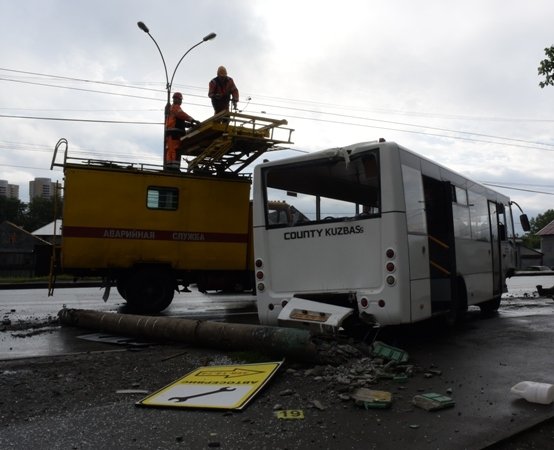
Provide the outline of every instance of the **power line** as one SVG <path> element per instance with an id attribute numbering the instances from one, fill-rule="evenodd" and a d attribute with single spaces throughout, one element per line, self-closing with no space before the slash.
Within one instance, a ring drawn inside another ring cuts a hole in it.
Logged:
<path id="1" fill-rule="evenodd" d="M 95 119 L 78 119 L 64 118 L 46 117 L 26 116 L 8 115 L 0 114 L 0 117 L 8 118 L 23 119 L 42 120 L 57 121 L 80 122 L 100 123 L 119 124 L 124 124 L 147 125 L 162 125 L 162 122 L 153 122 L 131 121 L 103 120 Z"/>
<path id="2" fill-rule="evenodd" d="M 289 116 L 288 117 L 298 118 L 297 119 L 352 126 L 369 128 L 400 132 L 452 139 L 500 145 L 523 148 L 547 151 L 554 151 L 554 149 L 548 149 L 536 146 L 511 143 L 498 142 L 489 140 L 472 138 L 460 136 L 453 136 L 414 130 L 409 130 L 394 128 L 365 124 L 360 124 L 341 121 L 337 121 L 325 119 L 310 118 L 299 116 Z M 7 115 L 0 114 L 0 117 L 21 119 L 42 120 L 76 122 L 117 124 L 150 125 L 162 125 L 162 122 L 150 122 L 132 121 L 110 120 L 88 119 L 78 119 L 28 116 Z M 550 144 L 540 144 L 543 145 L 552 145 Z M 497 139 L 504 139 L 499 137 Z"/>
<path id="3" fill-rule="evenodd" d="M 252 102 L 256 106 L 265 107 L 340 118 L 365 121 L 432 130 L 448 133 L 461 134 L 466 136 L 456 136 L 417 130 L 412 130 L 356 123 L 352 122 L 317 118 L 318 117 L 290 116 L 296 119 L 378 129 L 452 139 L 539 150 L 554 151 L 540 146 L 554 147 L 554 144 L 526 140 L 499 136 L 481 133 L 435 127 L 417 124 L 364 117 L 301 108 Z M 115 120 L 82 119 L 11 115 L 5 114 L 0 117 L 22 119 L 97 123 L 147 125 L 161 124 L 161 122 L 127 121 Z M 153 91 L 158 90 L 116 83 L 91 80 L 10 69 L 0 68 L 5 71 L 81 82 L 102 84 L 112 86 Z M 126 94 L 56 85 L 0 78 L 1 80 L 74 90 L 152 100 L 160 100 L 148 97 Z M 485 138 L 500 140 L 505 142 L 493 141 L 481 138 Z M 194 97 L 200 97 L 199 95 L 189 94 Z M 288 100 L 292 102 L 300 102 L 297 100 Z M 480 138 L 472 138 L 467 136 L 476 136 Z"/>
<path id="4" fill-rule="evenodd" d="M 46 77 L 55 79 L 59 79 L 82 82 L 113 86 L 118 87 L 123 87 L 131 89 L 136 89 L 152 91 L 157 92 L 164 92 L 166 90 L 141 87 L 126 84 L 94 80 L 79 78 L 48 74 L 33 72 L 18 70 L 14 69 L 0 68 L 1 71 L 4 71 L 31 75 L 35 75 L 41 77 Z"/>
<path id="5" fill-rule="evenodd" d="M 49 168 L 36 167 L 28 166 L 15 165 L 5 164 L 0 164 L 0 167 L 20 168 L 25 169 L 36 170 L 47 171 L 51 171 L 51 169 Z"/>
<path id="6" fill-rule="evenodd" d="M 313 118 L 307 118 L 299 116 L 287 116 L 299 119 L 315 121 L 360 127 L 372 128 L 377 129 L 423 135 L 450 139 L 461 140 L 499 145 L 547 151 L 554 151 L 554 149 L 547 149 L 540 147 L 523 145 L 519 144 L 498 142 L 460 136 L 455 136 L 432 133 L 414 130 L 409 130 L 394 128 L 371 125 L 353 123 L 349 123 L 342 121 L 336 121 Z M 551 145 L 549 144 L 540 144 L 543 145 Z"/>
<path id="7" fill-rule="evenodd" d="M 84 92 L 98 93 L 102 94 L 118 96 L 123 97 L 153 100 L 159 101 L 161 99 L 156 98 L 134 95 L 130 94 L 116 93 L 107 91 L 103 91 L 90 89 L 80 88 L 66 86 L 50 85 L 52 84 L 34 82 L 9 79 L 0 77 L 0 81 L 7 81 L 24 84 L 36 85 L 46 87 L 54 87 L 56 88 L 72 90 Z"/>
<path id="8" fill-rule="evenodd" d="M 320 112 L 322 114 L 351 119 L 356 119 L 370 121 L 406 126 L 415 127 L 439 131 L 472 135 L 496 139 L 500 139 L 510 141 L 549 146 L 554 147 L 554 144 L 530 141 L 521 139 L 511 138 L 480 133 L 448 129 L 423 125 L 401 122 L 353 116 L 334 113 Z M 305 112 L 314 112 L 309 110 L 287 107 L 283 107 L 283 108 Z"/>
<path id="9" fill-rule="evenodd" d="M 554 147 L 554 144 L 532 141 L 521 139 L 505 137 L 461 130 L 455 130 L 424 125 L 378 119 L 342 114 L 325 112 L 287 106 L 282 106 L 252 102 L 252 105 L 266 107 L 317 114 L 340 117 L 348 119 L 369 121 L 434 130 L 439 131 L 477 136 L 493 139 Z M 127 88 L 154 91 L 160 91 L 157 90 L 117 83 L 97 81 L 77 78 L 23 71 L 12 69 L 0 68 L 2 70 L 11 72 L 22 73 L 82 82 L 94 83 Z M 98 93 L 144 99 L 159 100 L 147 97 L 78 88 L 69 87 L 28 82 L 0 78 L 2 80 L 42 85 L 59 88 L 81 90 L 88 92 Z M 337 106 L 330 103 L 309 102 L 313 104 Z M 405 132 L 411 132 L 408 130 L 381 128 L 394 131 Z M 348 122 L 332 122 L 347 125 L 354 125 Z M 285 99 L 290 102 L 307 102 L 297 100 Z M 318 120 L 301 117 L 294 117 L 306 120 Z M 494 143 L 499 144 L 499 143 L 487 141 L 478 141 L 476 142 Z M 198 95 L 188 94 L 193 97 L 201 97 Z M 445 136 L 450 138 L 457 139 L 457 137 L 449 136 Z M 430 136 L 441 136 L 429 133 Z M 523 146 L 526 148 L 537 148 L 535 147 Z M 280 99 L 277 97 L 266 97 L 271 98 Z M 424 132 L 418 132 L 421 134 L 427 134 Z"/>
<path id="10" fill-rule="evenodd" d="M 554 195 L 554 192 L 548 192 L 533 190 L 520 188 L 516 188 L 508 186 L 490 183 L 483 183 L 483 184 L 488 186 L 507 189 L 526 192 L 533 193 L 548 195 Z"/>
<path id="11" fill-rule="evenodd" d="M 279 101 L 284 101 L 290 103 L 301 103 L 324 107 L 337 108 L 362 111 L 369 111 L 389 114 L 435 118 L 463 120 L 496 121 L 538 122 L 545 122 L 549 123 L 554 122 L 554 119 L 507 118 L 499 117 L 490 117 L 459 115 L 454 114 L 434 113 L 404 111 L 382 108 L 377 108 L 371 109 L 355 107 L 327 102 L 321 102 L 315 101 L 263 95 L 255 95 L 256 97 Z M 0 68 L 0 71 L 4 71 L 38 76 L 59 79 L 104 85 L 156 92 L 167 92 L 163 89 L 147 88 L 131 84 L 127 84 L 71 77 L 12 69 L 4 68 Z M 205 90 L 205 88 L 191 85 L 184 85 L 187 89 L 200 90 Z M 55 85 L 51 87 L 61 87 Z"/>
<path id="12" fill-rule="evenodd" d="M 0 107 L 0 110 L 19 111 L 46 111 L 50 112 L 54 111 L 58 112 L 62 111 L 69 112 L 159 112 L 162 110 L 160 108 L 156 108 L 140 109 L 134 108 L 124 109 L 120 108 L 114 109 L 115 108 L 107 109 L 80 109 L 58 108 L 12 108 Z"/>
<path id="13" fill-rule="evenodd" d="M 554 190 L 554 185 L 534 184 L 527 183 L 523 183 L 511 182 L 510 185 L 519 186 L 529 186 L 534 187 L 553 188 Z M 482 184 L 491 183 L 496 183 L 496 181 L 481 181 Z"/>

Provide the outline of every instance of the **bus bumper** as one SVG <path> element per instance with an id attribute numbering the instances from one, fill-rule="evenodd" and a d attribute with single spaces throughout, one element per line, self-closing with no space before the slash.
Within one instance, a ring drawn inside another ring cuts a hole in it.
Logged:
<path id="1" fill-rule="evenodd" d="M 278 322 L 280 326 L 297 327 L 308 328 L 314 332 L 325 333 L 332 333 L 338 331 L 344 320 L 355 311 L 351 308 L 342 307 L 324 303 L 297 298 L 291 298 L 278 316 Z"/>

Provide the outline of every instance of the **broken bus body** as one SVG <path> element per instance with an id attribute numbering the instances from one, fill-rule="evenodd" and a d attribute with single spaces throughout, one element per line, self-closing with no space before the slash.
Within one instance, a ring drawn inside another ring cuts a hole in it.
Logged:
<path id="1" fill-rule="evenodd" d="M 260 323 L 274 325 L 310 326 L 318 329 L 412 323 L 440 314 L 454 321 L 471 305 L 478 305 L 482 310 L 493 311 L 499 307 L 501 295 L 506 289 L 505 280 L 518 265 L 510 198 L 503 195 L 396 144 L 378 141 L 353 145 L 258 165 L 254 173 L 254 240 L 258 311 Z"/>

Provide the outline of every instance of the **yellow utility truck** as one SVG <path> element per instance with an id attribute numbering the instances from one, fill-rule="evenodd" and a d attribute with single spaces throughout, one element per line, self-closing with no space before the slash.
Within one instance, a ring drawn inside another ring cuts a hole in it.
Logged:
<path id="1" fill-rule="evenodd" d="M 235 113 L 223 112 L 202 123 L 181 138 L 180 152 L 182 167 L 170 170 L 138 163 L 75 158 L 69 156 L 67 140 L 58 141 L 51 166 L 62 166 L 64 171 L 63 220 L 61 246 L 52 265 L 51 290 L 57 273 L 78 275 L 103 277 L 106 290 L 115 285 L 132 310 L 145 313 L 158 312 L 170 306 L 175 292 L 187 291 L 187 285 L 195 283 L 200 291 L 229 289 L 248 290 L 253 288 L 252 218 L 250 196 L 251 176 L 241 172 L 254 160 L 269 149 L 290 141 L 292 130 L 284 127 L 286 121 Z M 57 150 L 63 143 L 65 147 L 62 163 Z"/>

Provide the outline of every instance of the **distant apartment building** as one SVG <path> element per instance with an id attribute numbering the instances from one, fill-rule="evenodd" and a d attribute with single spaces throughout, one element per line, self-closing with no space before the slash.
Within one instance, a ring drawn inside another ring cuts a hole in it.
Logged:
<path id="1" fill-rule="evenodd" d="M 56 187 L 56 183 L 52 182 L 50 178 L 35 178 L 34 180 L 29 182 L 29 196 L 30 200 L 31 200 L 37 197 L 48 199 L 53 198 L 55 193 Z"/>
<path id="2" fill-rule="evenodd" d="M 17 185 L 11 184 L 6 180 L 0 180 L 0 197 L 19 199 L 19 186 Z"/>

